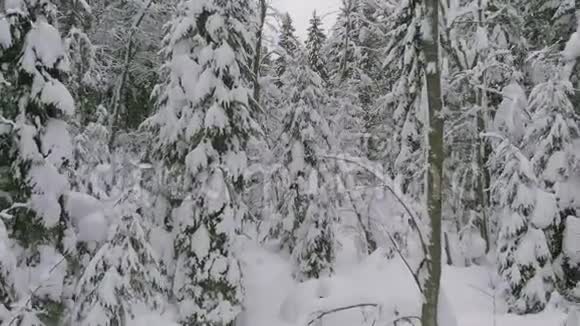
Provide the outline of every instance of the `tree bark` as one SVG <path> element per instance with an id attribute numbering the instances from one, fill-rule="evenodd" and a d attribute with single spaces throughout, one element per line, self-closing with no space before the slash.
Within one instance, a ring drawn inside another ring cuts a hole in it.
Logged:
<path id="1" fill-rule="evenodd" d="M 439 0 L 423 0 L 423 23 L 421 45 L 426 62 L 425 73 L 428 101 L 429 120 L 427 125 L 428 141 L 427 170 L 427 191 L 426 195 L 427 209 L 431 226 L 431 236 L 428 242 L 428 253 L 426 259 L 426 276 L 424 290 L 424 300 L 421 319 L 423 326 L 438 326 L 438 302 L 442 264 L 441 245 L 441 219 L 442 195 L 441 190 L 444 155 L 443 138 L 442 99 L 439 52 Z"/>
<path id="2" fill-rule="evenodd" d="M 254 80 L 254 86 L 253 95 L 254 99 L 259 106 L 260 103 L 260 83 L 259 85 L 260 70 L 262 58 L 262 49 L 263 29 L 265 22 L 266 15 L 267 11 L 267 7 L 266 0 L 260 0 L 260 19 L 258 29 L 256 33 L 256 44 L 254 54 L 253 66 Z"/>
<path id="3" fill-rule="evenodd" d="M 478 90 L 479 94 L 477 96 L 479 109 L 477 112 L 477 126 L 478 148 L 477 153 L 478 175 L 478 183 L 477 188 L 478 200 L 477 208 L 480 214 L 479 228 L 480 234 L 485 242 L 485 253 L 487 254 L 490 250 L 488 213 L 489 202 L 487 190 L 489 188 L 490 174 L 486 163 L 488 159 L 488 144 L 481 134 L 486 131 L 487 113 L 488 108 L 487 97 L 487 93 L 483 88 Z M 480 28 L 485 28 L 484 15 L 483 0 L 478 0 L 478 21 Z M 483 72 L 481 78 L 481 84 L 487 89 L 485 72 Z M 485 61 L 487 51 L 483 51 L 484 53 L 479 56 L 481 61 Z"/>
<path id="4" fill-rule="evenodd" d="M 345 80 L 347 76 L 348 56 L 348 50 L 350 41 L 351 23 L 351 14 L 353 10 L 353 0 L 343 0 L 343 5 L 345 8 L 345 14 L 347 22 L 345 29 L 345 33 L 343 49 L 343 56 L 341 60 L 340 67 L 340 80 L 341 82 Z"/>

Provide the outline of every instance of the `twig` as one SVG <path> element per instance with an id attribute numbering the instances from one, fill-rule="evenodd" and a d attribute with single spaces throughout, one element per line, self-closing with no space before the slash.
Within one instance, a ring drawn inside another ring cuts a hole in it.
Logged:
<path id="1" fill-rule="evenodd" d="M 414 280 L 420 292 L 423 293 L 423 290 L 418 276 L 411 267 L 410 265 L 402 253 L 400 249 L 392 236 L 388 230 L 384 229 L 384 227 L 383 226 L 383 230 L 387 235 L 393 246 L 395 250 L 402 260 L 406 267 L 409 271 L 413 277 Z"/>
<path id="2" fill-rule="evenodd" d="M 406 321 L 414 325 L 415 324 L 411 321 L 414 320 L 421 321 L 421 318 L 418 316 L 403 316 L 395 319 L 391 322 L 393 325 L 397 325 L 398 322 L 402 321 Z"/>
<path id="3" fill-rule="evenodd" d="M 327 315 L 338 312 L 352 309 L 356 308 L 369 307 L 378 307 L 378 304 L 374 303 L 361 303 L 359 304 L 352 305 L 341 307 L 340 307 L 325 311 L 321 312 L 308 322 L 308 326 L 312 325 L 314 322 L 322 318 Z"/>

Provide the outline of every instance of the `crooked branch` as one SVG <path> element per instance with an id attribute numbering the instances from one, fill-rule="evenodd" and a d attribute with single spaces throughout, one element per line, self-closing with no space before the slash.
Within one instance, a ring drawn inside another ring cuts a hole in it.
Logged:
<path id="1" fill-rule="evenodd" d="M 378 307 L 378 304 L 374 303 L 359 303 L 361 304 L 357 304 L 346 306 L 336 308 L 318 313 L 315 317 L 310 320 L 307 325 L 310 326 L 316 321 L 324 317 L 325 316 L 330 314 L 339 312 L 352 309 L 366 307 Z"/>
<path id="2" fill-rule="evenodd" d="M 399 196 L 392 186 L 390 186 L 384 176 L 373 169 L 362 163 L 358 160 L 353 158 L 346 157 L 342 157 L 331 155 L 324 155 L 323 158 L 342 160 L 346 162 L 353 163 L 374 175 L 382 184 L 395 198 L 400 204 L 410 217 L 413 224 L 417 231 L 421 247 L 423 252 L 426 257 L 428 253 L 426 244 L 424 240 L 423 235 L 419 226 L 418 219 L 402 198 Z"/>

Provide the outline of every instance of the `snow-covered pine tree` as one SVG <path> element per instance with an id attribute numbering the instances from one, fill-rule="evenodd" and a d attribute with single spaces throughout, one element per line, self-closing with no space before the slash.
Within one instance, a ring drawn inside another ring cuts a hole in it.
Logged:
<path id="1" fill-rule="evenodd" d="M 524 136 L 526 130 L 526 126 L 529 122 L 529 116 L 527 111 L 528 101 L 525 89 L 515 79 L 502 89 L 502 93 L 503 99 L 496 110 L 495 115 L 490 127 L 491 131 L 508 140 L 513 144 L 520 144 Z M 496 243 L 498 232 L 504 216 L 496 197 L 491 196 L 490 201 L 490 206 L 495 209 L 491 212 L 489 230 L 492 243 Z M 489 164 L 491 177 L 490 183 L 495 183 L 501 176 L 506 157 L 501 157 L 497 155 L 493 155 L 493 164 Z M 492 148 L 496 149 L 502 143 L 502 139 L 497 139 L 491 136 L 490 141 Z"/>
<path id="2" fill-rule="evenodd" d="M 320 76 L 310 68 L 304 54 L 291 61 L 292 69 L 288 69 L 282 77 L 289 100 L 283 108 L 284 116 L 283 120 L 280 157 L 286 170 L 284 183 L 280 192 L 281 221 L 272 228 L 271 235 L 280 240 L 282 248 L 290 253 L 295 266 L 294 276 L 298 279 L 316 278 L 328 274 L 332 271 L 334 258 L 334 222 L 336 218 L 336 208 L 333 195 L 332 178 L 322 156 L 330 147 L 332 141 L 328 125 L 321 111 L 327 103 Z"/>
<path id="3" fill-rule="evenodd" d="M 288 67 L 288 63 L 289 57 L 294 57 L 300 46 L 299 42 L 295 35 L 296 30 L 293 24 L 293 20 L 288 12 L 281 17 L 281 23 L 276 51 L 278 56 L 275 61 L 275 67 L 277 78 L 278 76 L 277 84 L 280 88 L 283 84 L 280 80 L 282 75 L 283 75 Z"/>
<path id="4" fill-rule="evenodd" d="M 182 0 L 179 4 L 174 18 L 170 21 L 164 42 L 165 71 L 166 79 L 157 89 L 159 111 L 146 123 L 156 128 L 156 141 L 154 145 L 154 156 L 163 162 L 163 169 L 174 186 L 170 200 L 176 204 L 172 222 L 176 236 L 175 247 L 177 259 L 173 285 L 173 296 L 179 307 L 180 323 L 202 325 L 231 325 L 240 310 L 242 294 L 238 264 L 233 252 L 234 237 L 247 212 L 240 199 L 244 186 L 244 175 L 247 159 L 246 150 L 248 139 L 260 131 L 251 113 L 249 101 L 251 80 L 250 64 L 254 33 L 248 30 L 254 20 L 251 3 L 247 0 Z"/>
<path id="5" fill-rule="evenodd" d="M 395 12 L 387 26 L 392 29 L 393 33 L 387 48 L 391 49 L 384 61 L 385 66 L 389 69 L 389 75 L 402 77 L 390 82 L 389 92 L 386 96 L 381 116 L 385 117 L 392 116 L 395 125 L 389 135 L 391 137 L 390 144 L 397 146 L 398 150 L 393 151 L 394 157 L 387 158 L 387 162 L 394 162 L 386 168 L 400 184 L 404 192 L 415 199 L 419 199 L 423 192 L 422 187 L 424 138 L 421 132 L 424 115 L 422 109 L 424 65 L 420 56 L 417 38 L 420 32 L 420 23 L 418 9 L 414 2 L 404 2 Z"/>
<path id="6" fill-rule="evenodd" d="M 69 190 L 69 182 L 62 172 L 68 165 L 72 157 L 72 145 L 65 118 L 74 114 L 75 105 L 72 97 L 62 81 L 69 67 L 63 42 L 55 26 L 56 6 L 49 0 L 34 1 L 18 0 L 5 2 L 0 12 L 0 65 L 4 79 L 9 81 L 1 86 L 2 98 L 0 106 L 1 123 L 3 131 L 1 136 L 2 164 L 7 167 L 8 177 L 2 184 L 2 191 L 8 194 L 8 200 L 0 205 L 0 210 L 7 210 L 11 217 L 6 223 L 7 233 L 11 240 L 11 250 L 16 253 L 16 265 L 13 277 L 3 278 L 0 287 L 3 296 L 9 298 L 2 301 L 3 309 L 0 320 L 6 324 L 32 325 L 59 324 L 64 310 L 65 288 L 68 267 L 67 257 L 74 249 L 75 237 L 63 205 L 63 197 Z"/>
<path id="7" fill-rule="evenodd" d="M 331 29 L 324 55 L 327 60 L 328 70 L 330 78 L 336 83 L 342 79 L 350 76 L 356 60 L 354 59 L 355 51 L 353 44 L 358 37 L 360 30 L 360 16 L 359 12 L 361 0 L 342 0 L 340 9 L 335 22 Z"/>
<path id="8" fill-rule="evenodd" d="M 577 217 L 580 212 L 577 212 L 578 204 L 573 189 L 579 178 L 577 167 L 578 161 L 577 143 L 580 138 L 580 131 L 575 115 L 575 109 L 570 100 L 570 95 L 574 93 L 571 83 L 565 80 L 550 79 L 545 82 L 535 86 L 530 95 L 529 111 L 531 115 L 531 121 L 526 132 L 525 143 L 532 158 L 535 173 L 539 176 L 543 188 L 554 194 L 558 202 L 558 213 L 546 226 L 546 232 L 552 257 L 558 264 L 565 264 L 568 258 L 564 256 L 562 247 L 567 217 L 572 216 Z M 559 275 L 565 283 L 570 282 L 569 278 L 576 278 L 572 269 L 566 268 L 569 272 Z"/>
<path id="9" fill-rule="evenodd" d="M 308 28 L 308 36 L 306 42 L 306 47 L 308 58 L 308 64 L 310 65 L 311 69 L 318 73 L 322 80 L 326 82 L 328 79 L 328 74 L 325 63 L 322 57 L 322 50 L 326 41 L 326 37 L 322 25 L 321 17 L 316 15 L 316 11 L 314 11 L 312 17 L 309 22 L 311 24 Z"/>
<path id="10" fill-rule="evenodd" d="M 59 21 L 61 24 L 68 56 L 70 58 L 71 72 L 72 78 L 67 79 L 67 85 L 76 101 L 78 109 L 76 110 L 77 120 L 83 126 L 94 112 L 95 104 L 95 90 L 99 83 L 99 77 L 96 68 L 97 52 L 87 32 L 90 28 L 91 16 L 91 9 L 85 0 L 74 0 L 65 2 L 59 7 L 61 14 Z"/>
<path id="11" fill-rule="evenodd" d="M 160 311 L 165 308 L 167 284 L 159 265 L 159 260 L 154 250 L 149 243 L 148 235 L 152 227 L 149 223 L 141 214 L 144 204 L 139 202 L 142 189 L 134 187 L 122 195 L 112 212 L 115 223 L 109 232 L 109 237 L 94 255 L 84 270 L 78 282 L 75 298 L 75 306 L 71 318 L 72 323 L 76 325 L 96 326 L 105 325 L 122 325 L 135 318 L 142 313 L 150 313 L 154 311 Z"/>
<path id="12" fill-rule="evenodd" d="M 510 0 L 495 0 L 485 1 L 469 1 L 449 2 L 443 20 L 447 27 L 441 35 L 443 48 L 447 56 L 448 62 L 445 73 L 446 81 L 446 119 L 449 156 L 457 159 L 447 160 L 448 172 L 455 170 L 447 176 L 449 184 L 456 188 L 449 198 L 453 198 L 453 213 L 461 230 L 472 230 L 486 244 L 480 255 L 485 254 L 493 244 L 490 230 L 492 215 L 490 209 L 489 186 L 491 173 L 487 164 L 491 153 L 491 139 L 481 135 L 491 128 L 493 117 L 502 99 L 502 89 L 521 75 L 525 43 L 522 38 L 521 15 L 513 8 L 514 2 Z M 458 25 L 457 21 L 469 21 L 474 23 Z"/>
<path id="13" fill-rule="evenodd" d="M 530 161 L 523 155 L 521 151 L 508 140 L 504 139 L 496 149 L 492 158 L 492 165 L 501 172 L 492 186 L 492 194 L 501 218 L 498 240 L 498 271 L 503 284 L 503 292 L 510 312 L 521 314 L 538 312 L 544 309 L 554 288 L 554 275 L 551 263 L 551 256 L 543 229 L 556 214 L 554 198 L 539 187 Z"/>

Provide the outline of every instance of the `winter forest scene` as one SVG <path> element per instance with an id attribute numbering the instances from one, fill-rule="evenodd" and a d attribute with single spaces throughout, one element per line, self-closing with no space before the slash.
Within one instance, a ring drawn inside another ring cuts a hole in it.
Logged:
<path id="1" fill-rule="evenodd" d="M 0 0 L 0 326 L 580 326 L 580 1 L 568 0 Z"/>

